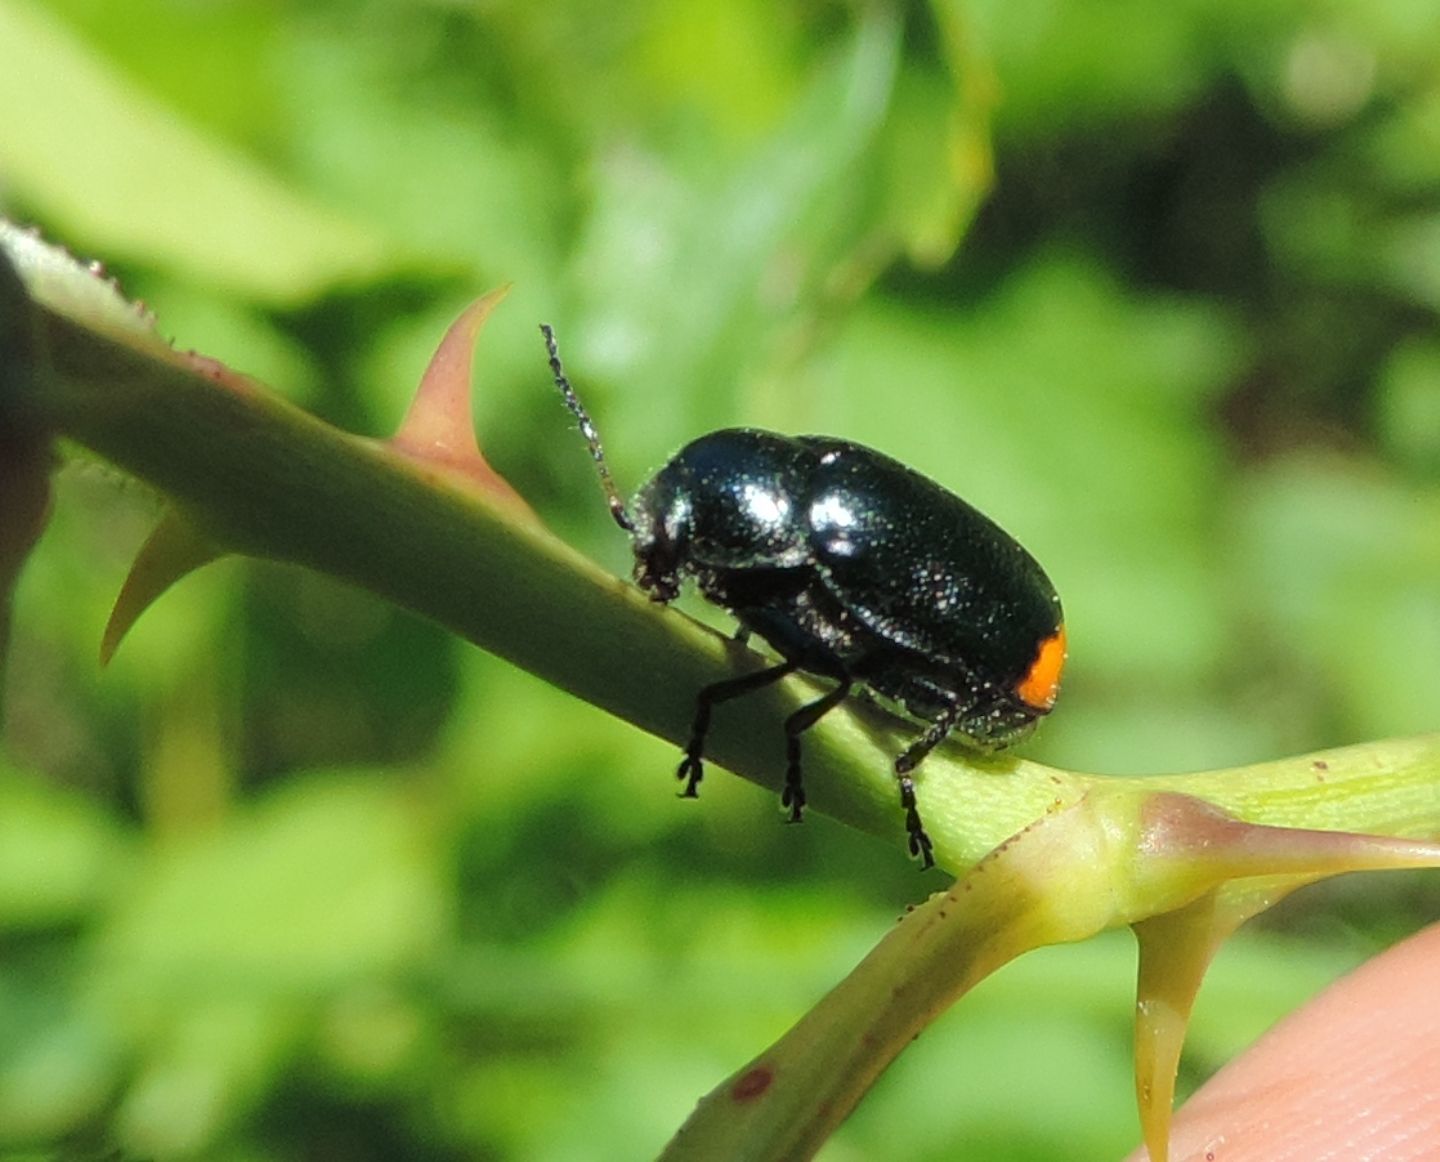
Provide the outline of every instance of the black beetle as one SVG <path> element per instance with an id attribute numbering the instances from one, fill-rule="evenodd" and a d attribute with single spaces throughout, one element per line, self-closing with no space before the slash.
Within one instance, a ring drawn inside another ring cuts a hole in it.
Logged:
<path id="1" fill-rule="evenodd" d="M 637 584 L 659 603 L 673 601 L 685 576 L 694 579 L 703 595 L 738 618 L 742 637 L 754 631 L 779 653 L 781 663 L 700 689 L 691 735 L 677 773 L 693 798 L 703 774 L 703 747 L 713 706 L 802 671 L 836 680 L 836 688 L 786 718 L 787 766 L 782 802 L 798 823 L 806 801 L 802 779 L 800 736 L 861 683 L 930 725 L 894 762 L 912 855 L 933 866 L 932 845 L 919 817 L 911 771 L 953 730 L 980 751 L 995 751 L 1023 738 L 1054 705 L 1067 649 L 1060 600 L 1044 571 L 1025 549 L 984 515 L 939 485 L 878 451 L 845 440 L 816 436 L 790 437 L 754 428 L 718 430 L 686 444 L 639 492 L 628 511 L 609 473 L 596 429 L 565 375 L 553 331 L 542 324 L 551 370 L 595 460 L 613 518 L 631 536 Z"/>

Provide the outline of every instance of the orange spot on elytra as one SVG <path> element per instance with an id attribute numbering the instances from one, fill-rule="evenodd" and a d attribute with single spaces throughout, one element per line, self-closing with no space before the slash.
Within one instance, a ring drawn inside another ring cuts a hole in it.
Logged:
<path id="1" fill-rule="evenodd" d="M 1015 689 L 1016 694 L 1026 703 L 1038 710 L 1047 711 L 1052 708 L 1058 694 L 1061 674 L 1067 656 L 1065 628 L 1062 624 L 1054 634 L 1041 642 L 1030 667 Z"/>
<path id="2" fill-rule="evenodd" d="M 733 1085 L 730 1092 L 731 1099 L 738 1102 L 753 1100 L 766 1092 L 774 1082 L 774 1073 L 771 1067 L 762 1065 L 754 1067 L 741 1076 Z"/>

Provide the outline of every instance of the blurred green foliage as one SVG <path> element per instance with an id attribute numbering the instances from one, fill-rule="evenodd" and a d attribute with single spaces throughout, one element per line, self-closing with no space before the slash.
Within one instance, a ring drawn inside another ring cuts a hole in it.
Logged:
<path id="1" fill-rule="evenodd" d="M 689 436 L 726 423 L 833 432 L 880 446 L 979 503 L 1044 561 L 1066 601 L 1073 653 L 1065 697 L 1032 752 L 1064 766 L 1126 773 L 1215 766 L 1437 726 L 1440 687 L 1440 9 L 1412 0 L 1189 0 L 1177 4 L 628 2 L 484 3 L 0 0 L 0 191 L 13 215 L 115 268 L 179 345 L 222 358 L 353 431 L 390 431 L 446 323 L 478 292 L 512 279 L 516 290 L 482 339 L 476 419 L 489 457 L 554 526 L 623 573 L 627 556 L 548 382 L 535 322 L 554 321 L 622 481 L 635 482 Z M 94 660 L 105 615 L 157 501 L 79 456 L 59 470 L 54 518 L 17 595 L 0 779 L 0 1150 L 151 1157 L 628 1159 L 655 1153 L 701 1094 L 772 1038 L 852 965 L 903 905 L 931 887 L 895 852 L 820 819 L 786 829 L 768 796 L 716 777 L 697 806 L 671 799 L 672 751 L 362 595 L 265 563 L 224 562 L 188 579 L 147 614 L 103 675 Z M 1128 1094 L 1129 942 L 1118 938 L 1036 955 L 990 982 L 904 1056 L 824 1154 L 827 1159 L 1116 1157 L 1136 1136 Z M 1192 1034 L 1197 1077 L 1378 942 L 1434 910 L 1434 889 L 1370 881 L 1333 890 L 1323 913 L 1295 909 L 1217 964 Z"/>

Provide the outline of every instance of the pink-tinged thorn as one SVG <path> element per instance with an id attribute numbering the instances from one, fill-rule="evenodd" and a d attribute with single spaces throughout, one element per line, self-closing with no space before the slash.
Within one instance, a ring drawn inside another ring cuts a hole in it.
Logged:
<path id="1" fill-rule="evenodd" d="M 394 450 L 431 469 L 438 469 L 454 482 L 480 490 L 530 521 L 539 521 L 524 499 L 486 462 L 475 437 L 472 414 L 472 369 L 476 340 L 489 315 L 510 290 L 508 285 L 487 293 L 467 307 L 447 331 L 424 374 L 411 405 L 394 437 L 388 443 Z"/>
<path id="2" fill-rule="evenodd" d="M 1194 1001 L 1205 972 L 1217 949 L 1241 924 L 1295 888 L 1321 878 L 1353 871 L 1440 866 L 1440 844 L 1422 839 L 1264 825 L 1240 820 L 1202 799 L 1167 791 L 1149 796 L 1142 809 L 1140 842 L 1136 850 L 1152 889 L 1181 897 L 1193 891 L 1191 902 L 1132 924 L 1141 948 L 1135 1031 L 1136 1090 L 1144 1139 L 1152 1162 L 1166 1162 L 1179 1060 Z"/>
<path id="3" fill-rule="evenodd" d="M 1169 1152 L 1171 1122 L 1179 1065 L 1194 1001 L 1216 949 L 1245 917 L 1217 909 L 1217 894 L 1211 891 L 1179 910 L 1151 917 L 1133 926 L 1140 950 L 1135 1019 L 1134 1061 L 1136 1093 L 1142 1133 L 1151 1162 L 1166 1162 Z"/>
<path id="4" fill-rule="evenodd" d="M 1256 824 L 1240 820 L 1204 800 L 1170 791 L 1151 795 L 1144 806 L 1141 855 L 1153 861 L 1156 870 L 1167 866 L 1208 887 L 1241 878 L 1286 875 L 1316 878 L 1356 871 L 1440 866 L 1440 842 L 1423 839 Z"/>

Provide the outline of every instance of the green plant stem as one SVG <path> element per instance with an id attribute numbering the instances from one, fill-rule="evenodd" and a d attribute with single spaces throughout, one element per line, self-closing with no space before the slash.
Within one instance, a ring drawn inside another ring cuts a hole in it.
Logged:
<path id="1" fill-rule="evenodd" d="M 39 320 L 51 363 L 27 402 L 32 416 L 161 491 L 197 528 L 229 550 L 311 567 L 366 588 L 441 624 L 483 648 L 680 746 L 688 736 L 696 689 L 763 659 L 677 613 L 653 605 L 632 586 L 604 573 L 542 529 L 377 442 L 339 432 L 255 385 L 237 386 L 229 375 L 202 375 L 188 358 L 117 335 L 98 333 L 42 307 Z M 889 765 L 914 728 L 873 707 L 854 704 L 807 735 L 806 764 L 812 807 L 903 844 L 904 829 Z M 980 795 L 953 834 L 935 836 L 939 853 L 952 866 L 964 866 L 1078 785 L 1048 769 L 1010 757 L 975 768 L 957 751 L 929 768 L 1005 786 Z M 717 714 L 708 750 L 717 764 L 778 791 L 783 765 L 781 718 L 820 688 L 802 677 L 747 701 L 744 713 Z"/>
<path id="2" fill-rule="evenodd" d="M 688 736 L 696 689 L 764 660 L 672 610 L 655 607 L 632 587 L 604 573 L 534 523 L 380 442 L 342 433 L 218 365 L 171 351 L 149 336 L 87 326 L 45 305 L 36 305 L 38 330 L 47 362 L 21 395 L 0 400 L 0 422 L 25 419 L 86 447 L 157 489 L 205 534 L 227 549 L 315 568 L 384 596 L 552 683 L 678 745 Z M 1231 770 L 1145 781 L 1103 779 L 1108 791 L 1167 789 L 1198 795 L 1252 822 L 1431 835 L 1440 812 L 1440 735 Z M 941 865 L 956 871 L 973 865 L 1000 842 L 1044 814 L 1075 803 L 1096 780 L 1010 756 L 979 760 L 949 745 L 929 757 L 918 782 L 921 807 Z M 805 766 L 811 807 L 899 844 L 905 839 L 890 765 L 916 727 L 854 699 L 805 735 Z M 747 701 L 743 712 L 718 713 L 707 750 L 716 764 L 778 791 L 782 770 L 781 719 L 820 688 L 797 677 Z"/>

